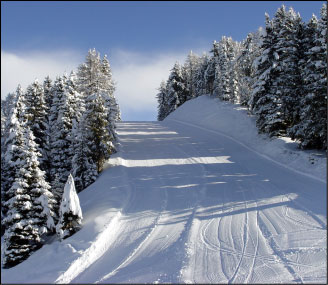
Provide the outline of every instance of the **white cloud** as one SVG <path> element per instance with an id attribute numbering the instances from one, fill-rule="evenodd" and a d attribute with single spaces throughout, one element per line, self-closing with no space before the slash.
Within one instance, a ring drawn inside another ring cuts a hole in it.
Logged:
<path id="1" fill-rule="evenodd" d="M 112 65 L 113 78 L 117 83 L 116 97 L 121 107 L 122 115 L 123 119 L 131 120 L 130 114 L 137 114 L 143 120 L 148 120 L 151 116 L 153 120 L 156 120 L 157 110 L 157 102 L 155 96 L 162 80 L 167 80 L 171 69 L 176 61 L 183 63 L 188 53 L 187 51 L 173 53 L 147 54 L 121 50 L 118 50 L 113 52 L 109 59 Z"/>
<path id="2" fill-rule="evenodd" d="M 177 60 L 181 62 L 185 58 L 185 54 L 181 55 L 180 54 L 172 55 L 161 55 L 154 57 L 148 58 L 141 54 L 123 52 L 117 54 L 114 54 L 112 68 L 114 78 L 117 83 L 117 89 L 116 96 L 120 104 L 120 105 L 128 107 L 135 110 L 154 108 L 156 111 L 156 100 L 155 96 L 162 80 L 166 80 L 172 67 Z"/>
<path id="3" fill-rule="evenodd" d="M 69 73 L 72 70 L 76 69 L 77 65 L 84 59 L 79 54 L 72 51 L 59 51 L 43 53 L 45 52 L 30 52 L 22 54 L 17 54 L 1 50 L 1 98 L 6 97 L 9 92 L 14 92 L 19 83 L 24 89 L 37 78 L 42 82 L 48 74 L 53 80 L 59 75 L 61 75 L 65 72 Z"/>
<path id="4" fill-rule="evenodd" d="M 151 54 L 139 53 L 123 50 L 115 50 L 110 53 L 109 60 L 112 67 L 113 77 L 116 82 L 116 91 L 115 95 L 120 106 L 123 120 L 156 120 L 157 108 L 157 104 L 155 96 L 162 80 L 166 80 L 175 61 L 184 62 L 187 55 L 186 51 L 174 53 Z M 79 52 L 69 51 L 62 51 L 42 53 L 32 52 L 21 54 L 17 54 L 1 51 L 1 95 L 3 99 L 9 92 L 13 92 L 19 83 L 24 89 L 29 84 L 33 82 L 35 78 L 42 80 L 48 75 L 54 80 L 57 75 L 61 75 L 66 71 L 76 70 L 77 66 L 84 61 L 85 55 Z"/>

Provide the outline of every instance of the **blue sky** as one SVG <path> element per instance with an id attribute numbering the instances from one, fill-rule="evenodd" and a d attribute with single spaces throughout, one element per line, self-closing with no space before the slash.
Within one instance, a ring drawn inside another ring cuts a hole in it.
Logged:
<path id="1" fill-rule="evenodd" d="M 219 2 L 205 1 L 150 1 L 146 2 L 112 1 L 23 1 L 1 1 L 1 53 L 2 65 L 1 88 L 2 97 L 14 90 L 18 83 L 26 84 L 38 76 L 40 81 L 48 73 L 53 77 L 75 68 L 83 61 L 88 49 L 95 47 L 102 55 L 106 53 L 109 57 L 117 84 L 117 97 L 122 109 L 123 120 L 156 120 L 156 103 L 154 99 L 157 87 L 162 79 L 166 79 L 175 60 L 183 61 L 189 50 L 199 53 L 210 50 L 213 40 L 218 40 L 225 35 L 239 41 L 245 38 L 248 32 L 256 31 L 258 27 L 264 26 L 264 13 L 268 12 L 271 18 L 282 3 L 300 13 L 304 21 L 308 21 L 313 13 L 319 16 L 323 1 L 226 1 Z"/>

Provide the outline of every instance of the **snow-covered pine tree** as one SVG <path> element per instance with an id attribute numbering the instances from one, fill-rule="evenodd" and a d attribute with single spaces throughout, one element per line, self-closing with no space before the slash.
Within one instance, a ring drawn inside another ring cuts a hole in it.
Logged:
<path id="1" fill-rule="evenodd" d="M 52 81 L 48 75 L 44 80 L 43 82 L 44 98 L 46 106 L 46 120 L 47 124 L 46 137 L 46 143 L 45 143 L 43 151 L 44 155 L 44 163 L 46 174 L 46 180 L 51 183 L 51 178 L 50 173 L 51 169 L 50 154 L 50 137 L 51 133 L 50 122 L 50 114 L 51 114 L 50 110 L 53 103 L 53 88 Z"/>
<path id="2" fill-rule="evenodd" d="M 289 129 L 288 134 L 294 139 L 300 140 L 300 148 L 310 148 L 327 149 L 327 7 L 325 3 L 321 10 L 321 17 L 318 22 L 315 16 L 313 16 L 305 28 L 304 49 L 305 47 L 305 61 L 303 65 L 303 87 L 305 96 L 303 96 L 300 102 L 300 119 L 298 123 Z"/>
<path id="3" fill-rule="evenodd" d="M 90 95 L 100 94 L 103 98 L 107 120 L 107 128 L 109 133 L 110 141 L 112 145 L 111 153 L 115 151 L 115 148 L 113 144 L 116 138 L 115 125 L 115 121 L 120 120 L 120 112 L 119 107 L 114 96 L 115 86 L 113 81 L 112 76 L 110 65 L 106 55 L 101 62 L 99 53 L 94 49 L 89 51 L 85 62 L 78 67 L 77 78 L 77 84 L 82 95 L 83 95 L 86 101 Z"/>
<path id="4" fill-rule="evenodd" d="M 72 128 L 73 124 L 78 122 L 84 110 L 83 102 L 80 94 L 76 91 L 76 87 L 74 81 L 74 72 L 68 79 L 66 75 L 57 79 L 54 85 L 55 90 L 54 95 L 53 106 L 51 120 L 52 118 L 51 133 L 51 176 L 56 179 L 52 181 L 52 191 L 59 205 L 62 195 L 63 187 L 72 168 L 71 162 L 74 155 L 74 148 L 75 138 L 72 132 Z M 57 215 L 59 209 L 57 206 L 55 209 Z"/>
<path id="5" fill-rule="evenodd" d="M 51 147 L 51 177 L 54 178 L 57 173 L 59 177 L 59 183 L 58 187 L 53 187 L 53 192 L 55 188 L 63 189 L 63 187 L 71 170 L 71 160 L 72 156 L 71 149 L 71 143 L 69 135 L 70 135 L 71 127 L 69 100 L 69 95 L 66 88 L 67 80 L 66 76 L 57 79 L 55 82 L 54 88 L 57 92 L 54 93 L 54 103 L 52 109 L 52 114 L 51 118 L 52 122 L 51 129 L 51 139 L 50 143 Z M 57 198 L 61 197 L 61 193 L 53 193 Z"/>
<path id="6" fill-rule="evenodd" d="M 87 133 L 86 142 L 88 146 L 91 151 L 91 159 L 96 163 L 98 174 L 102 171 L 105 160 L 108 159 L 113 152 L 115 148 L 112 142 L 112 138 L 108 131 L 108 112 L 103 97 L 100 93 L 96 93 L 86 96 L 85 106 L 86 107 L 84 124 L 88 131 Z"/>
<path id="7" fill-rule="evenodd" d="M 62 191 L 66 178 L 60 177 L 56 169 L 60 168 L 62 163 L 65 163 L 60 160 L 61 156 L 60 150 L 61 146 L 57 144 L 57 138 L 59 137 L 59 133 L 57 121 L 59 117 L 60 106 L 63 101 L 62 97 L 64 96 L 66 82 L 64 81 L 64 77 L 60 76 L 56 78 L 56 79 L 51 90 L 52 96 L 52 105 L 50 109 L 50 114 L 48 115 L 49 125 L 49 133 L 50 153 L 49 158 L 50 166 L 51 190 L 57 202 L 55 206 L 56 220 L 57 222 L 58 217 L 57 217 L 59 209 L 59 204 L 61 200 Z"/>
<path id="8" fill-rule="evenodd" d="M 197 68 L 195 71 L 195 91 L 196 97 L 206 94 L 207 91 L 206 88 L 205 73 L 208 67 L 209 62 L 209 58 L 207 54 L 205 52 L 199 59 L 199 63 Z"/>
<path id="9" fill-rule="evenodd" d="M 230 101 L 234 101 L 233 97 L 235 92 L 231 89 L 233 88 L 237 89 L 236 82 L 237 78 L 237 74 L 231 69 L 233 68 L 232 63 L 236 56 L 237 43 L 233 41 L 231 37 L 227 37 L 223 36 L 221 40 L 217 46 L 218 50 L 217 63 L 215 67 L 214 94 L 215 92 L 216 96 L 224 100 Z"/>
<path id="10" fill-rule="evenodd" d="M 228 72 L 229 76 L 230 93 L 230 97 L 229 101 L 233 103 L 240 103 L 240 75 L 238 72 L 238 66 L 237 57 L 239 56 L 240 50 L 240 45 L 237 41 L 235 44 L 234 53 L 234 58 L 230 61 L 229 66 Z"/>
<path id="11" fill-rule="evenodd" d="M 64 188 L 62 200 L 60 206 L 60 219 L 56 227 L 57 233 L 62 240 L 69 237 L 79 230 L 82 226 L 82 220 L 83 218 L 78 196 L 76 192 L 75 187 L 74 180 L 71 174 L 69 174 L 67 181 Z"/>
<path id="12" fill-rule="evenodd" d="M 82 116 L 85 110 L 85 104 L 83 96 L 76 90 L 78 90 L 76 74 L 72 71 L 66 81 L 64 85 L 66 94 L 67 94 L 67 104 L 68 112 L 70 115 L 70 119 L 73 125 L 73 122 L 78 122 Z"/>
<path id="13" fill-rule="evenodd" d="M 252 89 L 252 85 L 254 84 L 255 73 L 255 69 L 253 67 L 253 63 L 256 57 L 259 57 L 261 52 L 260 47 L 259 40 L 262 27 L 255 33 L 249 33 L 246 39 L 242 42 L 241 52 L 237 59 L 237 64 L 236 68 L 239 75 L 239 99 L 241 105 L 247 106 L 250 99 Z"/>
<path id="14" fill-rule="evenodd" d="M 204 76 L 205 76 L 206 89 L 206 93 L 212 95 L 214 91 L 215 85 L 214 87 L 215 81 L 216 71 L 216 67 L 218 63 L 219 51 L 218 43 L 215 40 L 213 43 L 213 47 L 211 51 L 212 55 L 209 60 L 205 72 Z"/>
<path id="15" fill-rule="evenodd" d="M 177 61 L 172 69 L 167 82 L 168 108 L 168 114 L 169 114 L 175 110 L 186 101 L 188 94 L 188 89 L 187 91 L 185 80 L 182 75 L 182 72 L 180 64 Z"/>
<path id="16" fill-rule="evenodd" d="M 2 109 L 7 115 L 5 124 L 3 132 L 3 136 L 1 139 L 1 208 L 2 212 L 1 221 L 1 230 L 3 234 L 7 226 L 4 221 L 8 208 L 5 203 L 7 196 L 8 191 L 12 185 L 15 178 L 16 169 L 14 164 L 12 162 L 12 157 L 10 152 L 13 145 L 15 145 L 16 140 L 15 131 L 16 127 L 19 128 L 24 121 L 25 109 L 25 95 L 20 85 L 19 85 L 16 90 L 15 94 L 9 98 L 6 98 L 6 109 Z"/>
<path id="17" fill-rule="evenodd" d="M 78 124 L 73 124 L 72 133 L 74 137 L 74 155 L 72 161 L 72 172 L 75 182 L 77 192 L 80 192 L 88 186 L 95 181 L 98 175 L 96 163 L 93 160 L 91 151 L 87 142 L 88 130 L 85 126 L 85 116 L 83 116 Z"/>
<path id="18" fill-rule="evenodd" d="M 10 128 L 5 159 L 7 166 L 13 170 L 13 176 L 10 184 L 10 188 L 6 189 L 4 197 L 4 205 L 7 209 L 6 215 L 4 219 L 5 226 L 4 243 L 4 255 L 3 264 L 6 268 L 11 267 L 23 261 L 34 251 L 42 246 L 42 235 L 54 229 L 52 205 L 53 205 L 52 195 L 49 191 L 50 187 L 44 179 L 44 172 L 40 170 L 39 165 L 37 146 L 35 142 L 33 133 L 25 123 L 20 123 L 17 118 L 17 114 L 14 110 L 10 119 Z"/>
<path id="19" fill-rule="evenodd" d="M 99 74 L 100 80 L 101 80 L 99 89 L 104 99 L 107 110 L 108 124 L 108 131 L 111 137 L 111 140 L 114 141 L 117 139 L 116 130 L 115 132 L 116 126 L 115 122 L 121 119 L 119 107 L 114 96 L 115 86 L 112 78 L 112 74 L 109 62 L 106 55 L 105 55 L 101 63 L 101 74 Z"/>
<path id="20" fill-rule="evenodd" d="M 159 92 L 156 96 L 158 104 L 158 118 L 157 116 L 158 121 L 161 121 L 165 119 L 165 118 L 168 114 L 167 90 L 166 87 L 167 85 L 165 81 L 162 81 L 160 86 L 158 90 Z"/>
<path id="21" fill-rule="evenodd" d="M 275 69 L 276 73 L 274 85 L 275 85 L 276 92 L 281 98 L 284 124 L 287 128 L 299 121 L 299 102 L 303 92 L 301 72 L 299 65 L 300 61 L 304 58 L 304 54 L 301 43 L 304 37 L 303 32 L 304 27 L 300 15 L 295 13 L 295 12 L 291 7 L 287 12 L 284 5 L 277 10 L 277 11 L 273 19 L 274 31 L 276 35 L 277 41 L 274 48 L 276 52 L 276 61 L 277 65 Z"/>
<path id="22" fill-rule="evenodd" d="M 279 57 L 276 49 L 277 47 L 276 43 L 278 41 L 272 20 L 269 19 L 269 15 L 265 13 L 266 19 L 266 26 L 261 35 L 262 41 L 261 46 L 262 54 L 254 60 L 253 67 L 256 70 L 255 75 L 256 79 L 252 89 L 253 89 L 249 103 L 249 105 L 252 111 L 256 116 L 256 124 L 260 132 L 269 133 L 271 136 L 282 135 L 287 128 L 283 119 L 283 113 L 281 95 L 277 90 L 277 85 L 276 78 L 280 72 L 276 68 L 278 64 Z"/>
<path id="23" fill-rule="evenodd" d="M 53 94 L 52 93 L 52 81 L 50 77 L 48 76 L 46 76 L 45 80 L 44 78 L 43 86 L 44 94 L 44 98 L 46 105 L 47 114 L 49 113 L 52 103 L 53 100 L 52 99 Z"/>
<path id="24" fill-rule="evenodd" d="M 55 216 L 54 207 L 56 200 L 55 201 L 54 196 L 50 191 L 50 184 L 46 181 L 45 176 L 45 172 L 40 169 L 40 164 L 37 157 L 42 155 L 37 151 L 37 145 L 35 142 L 35 138 L 33 134 L 28 127 L 24 131 L 24 149 L 27 157 L 24 169 L 28 184 L 28 192 L 31 198 L 32 202 L 32 207 L 29 213 L 29 217 L 33 220 L 36 226 L 38 226 L 41 238 L 43 234 L 53 233 L 55 229 L 54 216 Z"/>
<path id="25" fill-rule="evenodd" d="M 196 83 L 195 79 L 196 75 L 196 71 L 198 67 L 199 63 L 199 58 L 196 54 L 191 51 L 190 51 L 185 62 L 183 67 L 182 68 L 183 77 L 185 80 L 185 84 L 188 94 L 186 100 L 187 101 L 191 99 L 196 97 Z"/>
<path id="26" fill-rule="evenodd" d="M 15 106 L 16 100 L 16 96 L 18 88 L 22 93 L 23 91 L 20 85 L 18 85 L 18 87 L 16 89 L 16 93 L 8 93 L 8 94 L 5 99 L 1 99 L 1 106 L 2 114 L 3 114 L 5 121 L 8 117 L 9 118 L 12 108 Z"/>
<path id="27" fill-rule="evenodd" d="M 79 65 L 77 73 L 77 79 L 78 91 L 85 96 L 99 92 L 99 90 L 102 78 L 101 77 L 102 72 L 102 68 L 100 56 L 98 52 L 94 49 L 88 51 L 86 58 L 85 63 Z"/>
<path id="28" fill-rule="evenodd" d="M 9 268 L 23 261 L 29 256 L 31 252 L 40 246 L 40 239 L 38 229 L 29 218 L 28 214 L 32 207 L 32 200 L 28 192 L 28 183 L 24 174 L 29 170 L 24 168 L 26 161 L 26 155 L 24 149 L 23 128 L 14 113 L 9 119 L 10 123 L 10 128 L 9 132 L 10 136 L 7 140 L 6 163 L 7 171 L 11 173 L 11 176 L 2 198 L 2 205 L 5 212 L 5 217 L 2 222 L 5 230 L 4 238 L 3 259 L 3 268 Z"/>
<path id="29" fill-rule="evenodd" d="M 58 76 L 55 80 L 51 90 L 52 96 L 52 104 L 49 111 L 49 117 L 48 115 L 50 134 L 50 142 L 51 144 L 53 134 L 57 131 L 54 127 L 55 122 L 57 121 L 59 109 L 59 104 L 65 91 L 65 84 L 64 79 L 62 76 Z"/>
<path id="30" fill-rule="evenodd" d="M 25 96 L 26 104 L 26 110 L 27 126 L 30 128 L 34 135 L 38 150 L 42 154 L 39 158 L 40 162 L 40 168 L 44 171 L 49 171 L 48 155 L 47 151 L 49 147 L 48 145 L 49 141 L 48 135 L 48 129 L 47 106 L 45 101 L 44 92 L 42 85 L 36 79 L 32 84 L 27 87 Z"/>
<path id="31" fill-rule="evenodd" d="M 102 81 L 101 88 L 104 93 L 104 90 L 106 94 L 109 98 L 109 101 L 107 98 L 106 103 L 107 104 L 108 104 L 107 108 L 109 109 L 109 122 L 121 121 L 121 114 L 119 106 L 116 99 L 114 95 L 115 89 L 115 84 L 112 77 L 112 73 L 109 61 L 108 60 L 107 55 L 104 55 L 103 59 L 101 63 Z M 115 125 L 113 125 L 113 128 L 115 128 Z"/>
<path id="32" fill-rule="evenodd" d="M 4 191 L 3 186 L 6 182 L 4 179 L 4 170 L 5 166 L 4 155 L 4 149 L 5 135 L 4 137 L 5 131 L 5 127 L 6 119 L 3 113 L 3 109 L 1 107 L 1 202 L 3 199 Z M 4 233 L 4 231 L 5 229 L 3 225 L 3 220 L 5 216 L 2 203 L 1 204 L 1 237 Z"/>

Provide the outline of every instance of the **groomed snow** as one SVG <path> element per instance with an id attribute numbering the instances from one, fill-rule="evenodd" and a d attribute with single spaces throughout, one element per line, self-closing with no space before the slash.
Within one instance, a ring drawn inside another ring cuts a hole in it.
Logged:
<path id="1" fill-rule="evenodd" d="M 323 151 L 298 151 L 296 144 L 286 139 L 268 139 L 265 135 L 258 136 L 254 121 L 243 108 L 203 96 L 187 102 L 162 122 L 125 122 L 117 124 L 120 141 L 119 152 L 108 161 L 107 167 L 94 184 L 78 194 L 84 218 L 83 227 L 79 232 L 61 242 L 55 241 L 44 246 L 24 262 L 11 269 L 1 270 L 1 283 L 216 283 L 327 283 L 326 246 L 326 192 L 325 171 L 326 163 Z"/>

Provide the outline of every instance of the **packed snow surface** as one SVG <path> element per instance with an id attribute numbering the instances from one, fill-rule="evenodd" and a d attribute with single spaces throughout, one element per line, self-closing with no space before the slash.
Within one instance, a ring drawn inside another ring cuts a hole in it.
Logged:
<path id="1" fill-rule="evenodd" d="M 102 173 L 95 183 L 79 194 L 84 219 L 82 230 L 61 242 L 56 240 L 44 246 L 24 262 L 10 269 L 1 270 L 2 283 L 194 283 L 321 283 L 327 282 L 326 245 L 326 203 L 325 160 L 323 152 L 299 151 L 295 143 L 287 139 L 269 139 L 265 136 L 258 136 L 253 120 L 243 108 L 203 96 L 186 103 L 162 122 L 123 122 L 118 124 L 118 133 L 120 140 L 120 151 L 108 161 L 107 169 Z"/>

